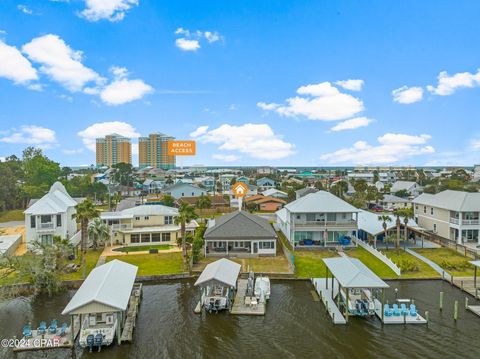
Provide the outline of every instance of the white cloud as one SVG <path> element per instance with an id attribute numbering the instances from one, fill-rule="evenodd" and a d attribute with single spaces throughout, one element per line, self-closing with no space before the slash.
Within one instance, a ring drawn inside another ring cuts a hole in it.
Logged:
<path id="1" fill-rule="evenodd" d="M 270 103 L 268 104 L 264 102 L 258 102 L 257 105 L 260 108 L 267 111 L 270 110 L 274 110 L 279 107 L 280 107 L 280 105 L 276 103 Z"/>
<path id="2" fill-rule="evenodd" d="M 480 138 L 476 138 L 471 140 L 471 148 L 474 150 L 480 150 Z"/>
<path id="3" fill-rule="evenodd" d="M 0 29 L 0 35 L 6 35 L 7 33 L 8 32 L 2 29 Z"/>
<path id="4" fill-rule="evenodd" d="M 140 137 L 140 135 L 133 126 L 128 123 L 119 121 L 113 121 L 109 122 L 96 123 L 77 133 L 82 139 L 83 144 L 91 151 L 95 152 L 96 148 L 96 138 L 100 138 L 105 136 L 111 134 L 115 133 L 129 138 L 135 138 Z"/>
<path id="5" fill-rule="evenodd" d="M 100 97 L 103 102 L 109 105 L 118 105 L 123 104 L 143 98 L 146 95 L 153 92 L 153 88 L 142 80 L 138 79 L 133 80 L 123 79 L 118 79 L 120 80 L 115 80 L 104 88 L 100 93 Z"/>
<path id="6" fill-rule="evenodd" d="M 180 27 L 175 30 L 175 35 L 181 35 L 182 37 L 176 39 L 175 44 L 178 48 L 184 51 L 195 51 L 201 48 L 200 42 L 205 39 L 208 43 L 213 43 L 219 41 L 223 39 L 219 33 L 215 31 L 199 31 L 201 30 L 192 31 Z"/>
<path id="7" fill-rule="evenodd" d="M 335 83 L 339 86 L 340 86 L 345 89 L 352 91 L 361 91 L 362 88 L 364 84 L 364 81 L 360 79 L 349 79 L 347 80 L 342 81 L 338 81 Z"/>
<path id="8" fill-rule="evenodd" d="M 339 123 L 330 129 L 332 131 L 336 132 L 345 130 L 349 130 L 367 126 L 374 120 L 364 117 L 356 117 L 358 118 L 353 118 Z"/>
<path id="9" fill-rule="evenodd" d="M 256 124 L 249 123 L 239 126 L 224 124 L 217 128 L 209 131 L 207 126 L 202 126 L 192 133 L 192 137 L 202 143 L 211 143 L 219 145 L 218 149 L 223 151 L 236 151 L 254 158 L 261 159 L 269 159 L 271 160 L 284 158 L 294 153 L 296 149 L 294 145 L 285 141 L 278 134 L 277 136 L 268 124 Z"/>
<path id="10" fill-rule="evenodd" d="M 242 157 L 236 155 L 228 154 L 215 154 L 211 156 L 213 157 L 212 158 L 225 162 L 233 162 L 238 160 Z"/>
<path id="11" fill-rule="evenodd" d="M 90 21 L 97 21 L 105 19 L 114 22 L 123 20 L 127 11 L 133 7 L 138 6 L 139 2 L 138 0 L 85 0 L 86 7 L 80 14 L 85 18 Z"/>
<path id="12" fill-rule="evenodd" d="M 355 165 L 387 164 L 396 162 L 410 158 L 415 156 L 434 153 L 435 151 L 433 147 L 425 144 L 431 139 L 431 136 L 426 134 L 418 135 L 412 135 L 388 133 L 377 138 L 379 145 L 371 145 L 363 141 L 358 141 L 351 147 L 338 150 L 334 152 L 325 154 L 320 157 L 321 160 L 326 161 L 331 164 L 338 164 L 343 163 Z"/>
<path id="13" fill-rule="evenodd" d="M 348 94 L 342 93 L 328 81 L 323 83 L 313 84 L 303 86 L 297 89 L 297 93 L 303 97 L 297 96 L 286 100 L 287 104 L 283 105 L 259 103 L 257 105 L 263 109 L 276 111 L 279 115 L 290 117 L 303 116 L 311 120 L 333 121 L 346 119 L 355 115 L 364 110 L 364 106 L 362 101 Z"/>
<path id="14" fill-rule="evenodd" d="M 84 149 L 82 148 L 78 148 L 80 149 L 63 149 L 62 152 L 63 153 L 67 155 L 75 155 L 83 153 Z"/>
<path id="15" fill-rule="evenodd" d="M 17 84 L 24 84 L 38 79 L 37 71 L 33 68 L 31 64 L 21 53 L 16 47 L 8 45 L 0 40 L 0 77 L 4 77 L 11 80 Z"/>
<path id="16" fill-rule="evenodd" d="M 17 4 L 17 9 L 23 12 L 24 14 L 31 15 L 33 14 L 33 11 L 26 6 L 27 5 L 20 4 L 18 6 Z"/>
<path id="17" fill-rule="evenodd" d="M 393 100 L 398 103 L 405 104 L 409 104 L 417 102 L 423 100 L 423 89 L 420 87 L 411 87 L 403 86 L 399 88 L 392 91 Z"/>
<path id="18" fill-rule="evenodd" d="M 96 72 L 82 64 L 82 52 L 73 50 L 58 35 L 48 34 L 34 39 L 22 47 L 22 51 L 27 54 L 31 61 L 41 63 L 40 71 L 46 74 L 69 90 L 73 92 L 81 90 L 86 84 L 92 81 L 101 82 L 102 80 Z"/>
<path id="19" fill-rule="evenodd" d="M 478 69 L 476 74 L 468 73 L 470 72 L 459 73 L 449 76 L 446 71 L 442 71 L 438 76 L 438 83 L 436 87 L 430 85 L 426 87 L 431 93 L 442 96 L 450 95 L 454 93 L 457 89 L 464 88 L 472 88 L 476 86 L 480 86 L 480 69 Z"/>
<path id="20" fill-rule="evenodd" d="M 0 142 L 12 144 L 22 144 L 33 145 L 37 147 L 46 149 L 51 148 L 55 146 L 57 141 L 56 138 L 56 134 L 54 130 L 39 126 L 31 125 L 24 125 L 26 126 L 21 126 L 19 130 L 13 129 L 9 131 L 7 135 L 0 137 Z"/>

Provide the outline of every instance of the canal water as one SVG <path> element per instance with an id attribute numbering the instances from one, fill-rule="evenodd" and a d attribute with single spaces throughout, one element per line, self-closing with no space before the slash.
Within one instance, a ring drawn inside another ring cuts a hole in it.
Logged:
<path id="1" fill-rule="evenodd" d="M 73 350 L 62 349 L 40 352 L 28 352 L 13 354 L 10 349 L 0 351 L 0 358 L 10 359 L 15 357 L 20 359 L 43 358 L 61 359 L 66 358 L 96 359 L 217 358 L 421 358 L 476 358 L 480 358 L 480 318 L 464 310 L 465 294 L 442 281 L 402 281 L 390 282 L 389 299 L 393 299 L 394 293 L 393 288 L 398 288 L 399 297 L 414 298 L 419 311 L 430 310 L 430 325 L 381 325 L 379 319 L 352 318 L 347 326 L 333 326 L 322 304 L 314 301 L 311 293 L 312 285 L 306 281 L 272 281 L 271 296 L 265 317 L 232 316 L 226 313 L 197 315 L 192 312 L 199 298 L 191 280 L 145 286 L 133 343 L 105 348 L 99 353 L 91 353 L 78 347 Z M 59 314 L 72 296 L 74 291 L 52 298 L 39 298 L 33 302 L 27 298 L 18 298 L 0 304 L 0 338 L 10 338 L 21 333 L 22 325 L 30 321 L 36 325 L 42 320 L 59 319 L 60 324 L 64 319 Z M 454 300 L 459 300 L 459 318 L 456 323 L 453 319 Z M 439 291 L 445 291 L 444 312 L 439 311 Z"/>

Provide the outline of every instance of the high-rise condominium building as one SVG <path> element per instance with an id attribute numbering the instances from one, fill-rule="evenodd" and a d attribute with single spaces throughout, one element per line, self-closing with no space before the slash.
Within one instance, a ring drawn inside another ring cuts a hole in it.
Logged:
<path id="1" fill-rule="evenodd" d="M 176 162 L 175 156 L 168 155 L 168 141 L 174 140 L 174 137 L 160 133 L 153 133 L 146 137 L 139 137 L 139 164 L 140 168 L 149 166 L 154 168 L 167 169 L 175 168 Z"/>
<path id="2" fill-rule="evenodd" d="M 101 138 L 96 138 L 96 162 L 97 166 L 106 166 L 110 167 L 118 163 L 132 163 L 131 152 L 131 142 L 130 138 L 127 138 L 117 134 L 111 134 Z"/>

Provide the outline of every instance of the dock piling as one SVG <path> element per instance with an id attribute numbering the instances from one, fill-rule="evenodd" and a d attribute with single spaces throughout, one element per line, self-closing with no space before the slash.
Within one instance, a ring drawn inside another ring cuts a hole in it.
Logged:
<path id="1" fill-rule="evenodd" d="M 439 302 L 440 310 L 441 312 L 443 309 L 443 302 L 444 292 L 442 291 L 441 290 L 439 294 L 440 296 Z"/>
<path id="2" fill-rule="evenodd" d="M 468 297 L 465 297 L 465 309 L 469 308 L 468 307 Z"/>
<path id="3" fill-rule="evenodd" d="M 429 322 L 429 311 L 425 311 L 425 317 L 427 322 L 427 326 Z"/>
<path id="4" fill-rule="evenodd" d="M 454 305 L 454 320 L 457 321 L 458 317 L 458 300 L 455 300 Z"/>

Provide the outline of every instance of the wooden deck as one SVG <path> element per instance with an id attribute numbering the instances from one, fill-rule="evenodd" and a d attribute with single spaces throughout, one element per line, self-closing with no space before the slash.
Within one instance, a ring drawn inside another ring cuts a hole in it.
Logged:
<path id="1" fill-rule="evenodd" d="M 14 352 L 28 351 L 43 350 L 65 348 L 72 348 L 73 344 L 71 340 L 72 336 L 71 332 L 71 328 L 69 325 L 63 336 L 59 336 L 56 334 L 60 331 L 61 323 L 58 328 L 57 333 L 54 334 L 48 333 L 48 328 L 46 334 L 39 334 L 37 330 L 31 330 L 32 334 L 32 337 L 27 339 L 26 338 L 22 338 L 19 345 L 13 348 Z M 78 335 L 80 328 L 80 321 L 78 317 L 79 316 L 75 316 L 74 327 L 75 331 L 74 335 L 74 339 L 76 339 Z"/>
<path id="2" fill-rule="evenodd" d="M 453 285 L 459 288 L 469 294 L 478 299 L 480 299 L 480 277 L 477 277 L 477 287 L 475 290 L 474 283 L 474 278 L 472 277 L 454 277 L 453 280 Z"/>
<path id="3" fill-rule="evenodd" d="M 334 324 L 346 324 L 346 320 L 345 318 L 337 306 L 334 300 L 338 293 L 338 285 L 336 281 L 334 281 L 334 286 L 333 297 L 331 286 L 328 290 L 326 287 L 326 282 L 325 278 L 313 278 L 312 283 L 322 302 L 325 306 L 329 315 L 331 316 Z M 331 285 L 331 281 L 329 278 L 329 285 Z"/>
<path id="4" fill-rule="evenodd" d="M 141 300 L 142 294 L 142 283 L 136 283 L 133 287 L 129 302 L 126 319 L 125 320 L 123 330 L 121 336 L 121 342 L 132 342 L 133 338 L 133 333 L 136 323 L 136 319 L 138 312 L 138 308 Z"/>
<path id="5" fill-rule="evenodd" d="M 255 306 L 245 305 L 245 298 L 248 279 L 238 279 L 237 285 L 237 289 L 233 305 L 231 310 L 231 314 L 242 315 L 265 315 L 266 309 L 265 303 L 259 303 Z"/>
<path id="6" fill-rule="evenodd" d="M 417 312 L 416 316 L 407 315 L 403 316 L 401 315 L 397 316 L 391 315 L 393 316 L 383 316 L 383 323 L 386 324 L 427 324 L 427 320 L 423 317 Z M 375 305 L 375 312 L 378 318 L 382 321 L 382 312 L 383 308 L 379 300 L 374 299 Z"/>

